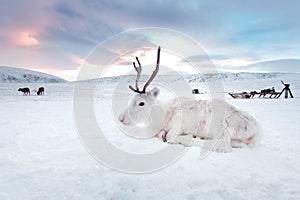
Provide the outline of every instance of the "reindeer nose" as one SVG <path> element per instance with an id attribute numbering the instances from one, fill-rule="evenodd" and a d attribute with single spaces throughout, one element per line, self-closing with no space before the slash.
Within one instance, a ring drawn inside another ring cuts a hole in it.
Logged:
<path id="1" fill-rule="evenodd" d="M 118 118 L 118 120 L 122 123 L 124 123 L 125 119 L 125 116 L 124 115 L 120 115 Z"/>
<path id="2" fill-rule="evenodd" d="M 121 123 L 122 122 L 124 121 L 124 117 L 123 116 L 119 116 L 118 119 Z"/>

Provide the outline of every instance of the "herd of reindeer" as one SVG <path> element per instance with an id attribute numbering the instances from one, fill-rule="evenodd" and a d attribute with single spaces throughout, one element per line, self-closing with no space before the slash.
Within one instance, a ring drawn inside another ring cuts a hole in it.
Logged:
<path id="1" fill-rule="evenodd" d="M 23 92 L 23 96 L 30 96 L 30 88 L 26 87 L 24 88 L 19 88 L 18 91 Z M 38 96 L 43 95 L 44 95 L 44 91 L 45 91 L 44 87 L 40 87 L 37 92 L 37 94 Z"/>

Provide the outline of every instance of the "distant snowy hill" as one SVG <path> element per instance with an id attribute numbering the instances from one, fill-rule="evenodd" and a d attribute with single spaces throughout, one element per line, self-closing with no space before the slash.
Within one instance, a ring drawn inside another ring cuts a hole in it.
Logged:
<path id="1" fill-rule="evenodd" d="M 67 81 L 63 79 L 55 76 L 44 73 L 18 68 L 0 66 L 0 83 L 58 83 L 65 82 Z"/>
<path id="2" fill-rule="evenodd" d="M 272 60 L 268 61 L 260 62 L 253 64 L 249 65 L 244 68 L 243 69 L 251 71 L 256 70 L 254 71 L 273 72 L 292 73 L 300 73 L 300 60 L 298 59 L 282 59 L 278 60 Z"/>
<path id="3" fill-rule="evenodd" d="M 155 82 L 161 82 L 159 83 L 168 82 L 176 82 L 179 80 L 185 79 L 186 81 L 190 83 L 194 83 L 213 82 L 220 79 L 225 82 L 230 81 L 256 80 L 266 79 L 277 78 L 287 75 L 288 74 L 282 73 L 254 73 L 242 72 L 240 73 L 221 73 L 197 74 L 181 75 L 183 76 L 177 75 L 159 75 L 155 78 Z M 134 75 L 127 75 L 125 76 L 107 77 L 98 79 L 94 79 L 83 81 L 85 82 L 89 82 L 98 81 L 104 83 L 115 83 L 120 81 L 121 80 L 127 80 L 128 83 L 134 83 L 136 76 Z M 147 75 L 142 75 L 140 79 L 141 82 L 144 82 L 148 80 L 149 76 Z"/>
<path id="4" fill-rule="evenodd" d="M 220 73 L 218 74 L 214 73 L 195 75 L 188 75 L 184 77 L 190 82 L 212 82 L 217 80 L 222 79 L 222 81 L 237 81 L 248 80 L 267 79 L 273 78 L 279 76 L 283 75 L 281 74 L 283 73 L 254 73 L 243 72 L 239 73 Z"/>

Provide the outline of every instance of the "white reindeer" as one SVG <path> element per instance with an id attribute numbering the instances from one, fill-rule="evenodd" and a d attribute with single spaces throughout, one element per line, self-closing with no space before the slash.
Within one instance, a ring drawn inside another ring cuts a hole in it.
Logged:
<path id="1" fill-rule="evenodd" d="M 253 146 L 258 143 L 260 136 L 260 129 L 258 124 L 252 116 L 245 112 L 238 109 L 224 101 L 220 100 L 196 100 L 182 98 L 172 100 L 166 103 L 162 103 L 157 100 L 160 91 L 156 87 L 147 92 L 146 90 L 157 74 L 159 69 L 160 51 L 160 46 L 158 50 L 156 69 L 144 86 L 142 91 L 139 89 L 138 84 L 142 70 L 141 65 L 137 57 L 138 67 L 133 63 L 134 67 L 137 72 L 136 85 L 135 89 L 131 86 L 128 87 L 136 93 L 131 100 L 129 107 L 119 115 L 119 121 L 126 126 L 144 123 L 149 136 L 155 136 L 166 142 L 173 144 L 181 144 L 187 146 L 199 146 L 221 152 L 228 152 L 232 151 L 232 147 L 240 147 Z M 224 119 L 220 123 L 216 123 L 219 119 Z"/>

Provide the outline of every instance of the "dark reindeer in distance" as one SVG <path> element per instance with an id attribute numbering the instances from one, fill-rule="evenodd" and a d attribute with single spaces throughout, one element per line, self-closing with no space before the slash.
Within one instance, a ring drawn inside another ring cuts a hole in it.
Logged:
<path id="1" fill-rule="evenodd" d="M 37 92 L 37 95 L 44 95 L 44 87 L 40 87 Z"/>
<path id="2" fill-rule="evenodd" d="M 23 92 L 23 96 L 25 96 L 29 95 L 30 97 L 30 89 L 26 87 L 27 88 L 20 88 L 17 90 Z"/>

